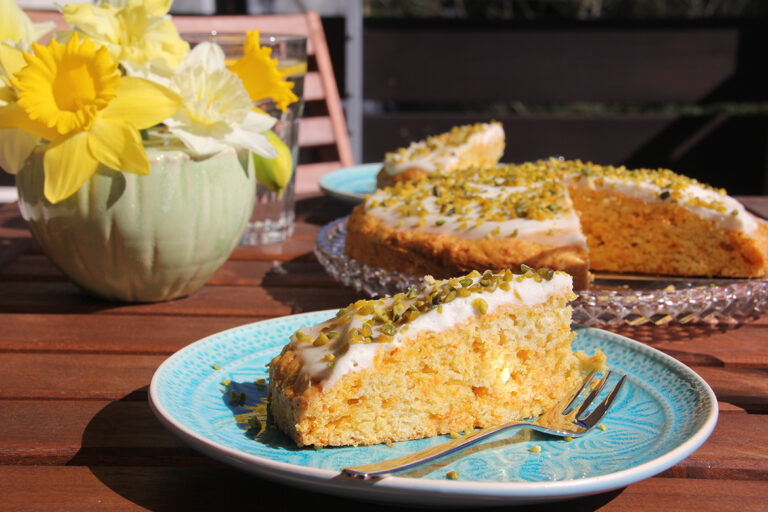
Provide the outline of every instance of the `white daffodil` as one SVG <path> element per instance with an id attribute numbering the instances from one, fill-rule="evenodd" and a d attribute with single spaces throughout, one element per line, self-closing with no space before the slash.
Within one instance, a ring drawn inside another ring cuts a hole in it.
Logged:
<path id="1" fill-rule="evenodd" d="M 254 111 L 252 102 L 240 79 L 226 68 L 223 50 L 216 44 L 205 42 L 195 47 L 171 77 L 170 87 L 183 97 L 183 105 L 176 115 L 164 121 L 172 134 L 179 138 L 192 152 L 199 156 L 209 155 L 231 146 L 247 149 L 266 158 L 274 158 L 278 153 L 264 134 L 277 122 L 274 118 Z"/>
<path id="2" fill-rule="evenodd" d="M 62 13 L 66 21 L 77 31 L 107 48 L 112 58 L 124 68 L 129 76 L 135 76 L 138 70 L 145 67 L 151 68 L 153 73 L 169 76 L 181 62 L 190 47 L 180 36 L 168 13 L 173 0 L 105 0 L 95 5 L 89 2 L 83 3 L 70 3 L 62 6 Z M 72 31 L 61 31 L 56 35 L 59 42 L 66 43 L 71 36 Z"/>
<path id="3" fill-rule="evenodd" d="M 23 166 L 25 161 L 40 140 L 39 136 L 20 129 L 8 128 L 0 128 L 0 167 L 11 174 L 17 174 Z M 19 95 L 11 82 L 11 78 L 26 65 L 22 55 L 22 51 L 8 43 L 0 43 L 0 115 L 10 112 L 14 114 L 20 114 L 15 106 Z"/>

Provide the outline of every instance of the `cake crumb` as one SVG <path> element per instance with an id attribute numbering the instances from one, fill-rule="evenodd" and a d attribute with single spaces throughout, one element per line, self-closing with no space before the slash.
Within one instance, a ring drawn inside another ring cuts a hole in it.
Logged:
<path id="1" fill-rule="evenodd" d="M 531 447 L 530 446 L 529 451 L 532 453 L 539 453 L 541 452 L 541 448 L 540 445 L 535 445 Z"/>
<path id="2" fill-rule="evenodd" d="M 451 471 L 446 474 L 446 477 L 449 479 L 454 480 L 458 479 L 460 475 L 459 474 L 457 471 Z"/>

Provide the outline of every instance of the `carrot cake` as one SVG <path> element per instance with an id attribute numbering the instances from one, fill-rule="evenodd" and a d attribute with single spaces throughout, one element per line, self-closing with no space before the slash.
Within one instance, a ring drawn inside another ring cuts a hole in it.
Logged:
<path id="1" fill-rule="evenodd" d="M 605 368 L 605 356 L 598 351 L 592 356 L 572 351 L 571 309 L 568 303 L 573 297 L 571 276 L 563 272 L 524 267 L 521 273 L 487 271 L 440 281 L 425 277 L 423 287 L 377 300 L 360 300 L 339 311 L 334 318 L 320 324 L 298 329 L 279 355 L 270 362 L 269 397 L 271 413 L 277 426 L 301 446 L 363 445 L 406 440 L 468 430 L 534 416 L 550 408 L 580 383 L 586 370 Z"/>
<path id="2" fill-rule="evenodd" d="M 504 152 L 505 136 L 501 123 L 491 122 L 453 127 L 449 132 L 428 137 L 424 140 L 411 143 L 409 147 L 386 153 L 383 166 L 377 177 L 377 186 L 382 187 L 392 185 L 396 182 L 416 179 L 431 173 L 451 172 L 458 169 L 474 166 L 493 166 L 498 162 Z"/>
<path id="3" fill-rule="evenodd" d="M 415 181 L 399 182 L 393 187 L 378 190 L 354 209 L 348 222 L 345 252 L 347 257 L 376 267 L 414 275 L 430 275 L 440 278 L 448 278 L 479 268 L 498 270 L 526 265 L 566 271 L 573 276 L 575 289 L 585 289 L 588 282 L 588 257 L 586 241 L 580 230 L 578 217 L 556 167 L 532 163 L 457 170 L 450 174 L 430 174 Z"/>
<path id="4" fill-rule="evenodd" d="M 608 272 L 715 277 L 768 277 L 768 223 L 755 217 L 727 193 L 666 169 L 631 169 L 582 162 L 552 159 L 515 165 L 501 165 L 455 170 L 451 173 L 436 173 L 378 190 L 353 210 L 347 228 L 345 256 L 376 267 L 412 275 L 432 275 L 443 279 L 477 268 L 503 269 L 525 263 L 534 267 L 544 266 L 572 273 L 576 290 L 588 287 L 589 269 Z"/>

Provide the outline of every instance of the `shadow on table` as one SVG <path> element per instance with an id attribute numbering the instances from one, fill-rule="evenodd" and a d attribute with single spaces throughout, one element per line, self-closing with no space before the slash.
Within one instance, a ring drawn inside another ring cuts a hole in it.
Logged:
<path id="1" fill-rule="evenodd" d="M 147 388 L 141 388 L 103 408 L 92 419 L 84 431 L 81 448 L 68 465 L 87 465 L 94 476 L 113 492 L 135 505 L 154 511 L 207 510 L 263 509 L 274 506 L 278 510 L 320 510 L 332 507 L 347 507 L 351 510 L 381 511 L 408 510 L 425 510 L 369 503 L 303 490 L 268 481 L 225 466 L 185 446 L 168 432 L 153 415 L 147 401 Z M 566 510 L 570 512 L 591 511 L 600 508 L 621 494 L 621 490 L 550 504 L 514 508 L 515 511 L 541 511 Z"/>

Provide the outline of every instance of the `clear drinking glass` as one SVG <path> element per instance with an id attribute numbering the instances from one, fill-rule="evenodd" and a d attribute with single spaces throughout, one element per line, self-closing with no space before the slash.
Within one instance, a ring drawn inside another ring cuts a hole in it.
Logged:
<path id="1" fill-rule="evenodd" d="M 296 167 L 299 155 L 298 137 L 299 121 L 303 113 L 304 104 L 303 91 L 307 64 L 306 37 L 298 35 L 275 35 L 260 33 L 260 45 L 270 47 L 272 51 L 271 58 L 278 59 L 278 67 L 285 75 L 285 79 L 294 84 L 292 90 L 299 100 L 288 106 L 288 112 L 283 112 L 277 108 L 273 99 L 267 98 L 254 102 L 256 106 L 278 120 L 272 131 L 290 148 L 293 167 L 290 182 L 279 195 L 257 182 L 254 210 L 250 221 L 241 241 L 241 245 L 256 245 L 279 242 L 291 236 L 294 228 L 295 214 L 295 191 Z M 184 34 L 184 38 L 192 45 L 205 41 L 215 42 L 223 48 L 228 64 L 242 57 L 246 34 L 218 33 L 207 34 Z"/>

